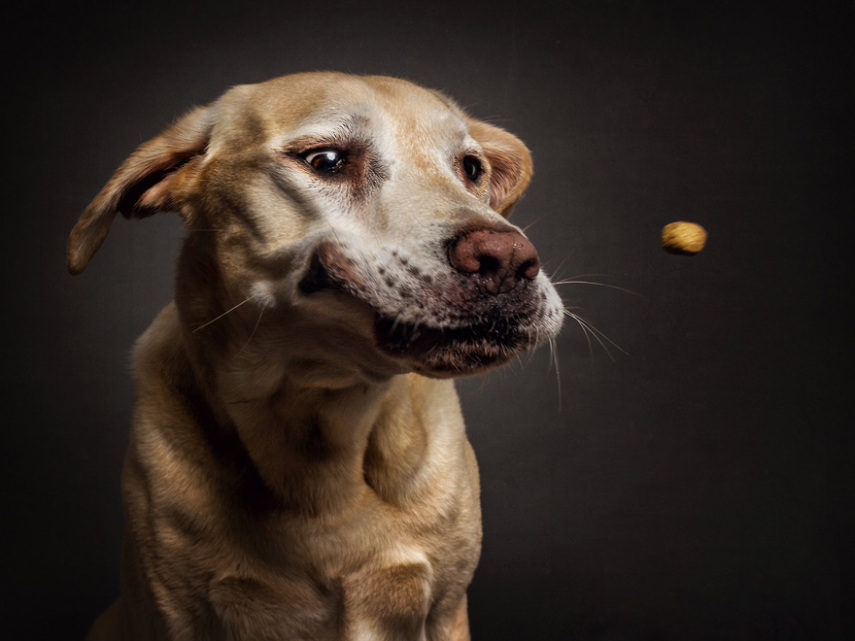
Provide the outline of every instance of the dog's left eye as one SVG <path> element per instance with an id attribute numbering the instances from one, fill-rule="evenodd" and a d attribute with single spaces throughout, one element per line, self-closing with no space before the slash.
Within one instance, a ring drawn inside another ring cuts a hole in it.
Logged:
<path id="1" fill-rule="evenodd" d="M 312 150 L 302 155 L 303 159 L 317 172 L 325 174 L 332 174 L 336 173 L 342 169 L 346 163 L 346 155 L 344 151 L 333 148 L 326 148 L 324 149 Z"/>
<path id="2" fill-rule="evenodd" d="M 473 182 L 477 182 L 478 180 L 484 172 L 484 171 L 481 161 L 477 158 L 473 156 L 465 156 L 462 161 L 462 165 L 465 175 Z"/>

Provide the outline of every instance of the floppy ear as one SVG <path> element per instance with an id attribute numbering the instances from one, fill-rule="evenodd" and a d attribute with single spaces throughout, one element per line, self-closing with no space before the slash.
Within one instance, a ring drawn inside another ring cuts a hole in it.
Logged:
<path id="1" fill-rule="evenodd" d="M 188 162 L 205 151 L 213 123 L 209 108 L 197 108 L 181 118 L 160 135 L 141 145 L 121 166 L 84 212 L 72 231 L 69 239 L 67 257 L 69 271 L 74 274 L 82 272 L 107 235 L 115 215 L 120 212 L 127 218 L 142 218 L 177 206 L 176 190 L 182 170 L 186 170 Z"/>
<path id="2" fill-rule="evenodd" d="M 467 124 L 471 136 L 479 142 L 492 168 L 490 183 L 490 206 L 505 217 L 509 216 L 514 205 L 529 185 L 533 172 L 533 165 L 531 155 L 524 143 L 515 136 L 499 128 L 484 122 L 470 119 Z"/>

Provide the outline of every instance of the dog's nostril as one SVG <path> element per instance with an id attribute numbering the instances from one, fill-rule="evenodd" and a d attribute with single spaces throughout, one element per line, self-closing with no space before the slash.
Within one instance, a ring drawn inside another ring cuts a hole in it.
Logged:
<path id="1" fill-rule="evenodd" d="M 485 275 L 494 274 L 500 271 L 501 267 L 501 261 L 496 257 L 489 254 L 482 254 L 477 257 L 478 263 L 479 261 L 478 273 Z"/>
<path id="2" fill-rule="evenodd" d="M 518 277 L 524 278 L 528 280 L 534 280 L 537 276 L 540 270 L 539 256 L 535 256 L 524 261 L 520 266 L 517 272 Z"/>

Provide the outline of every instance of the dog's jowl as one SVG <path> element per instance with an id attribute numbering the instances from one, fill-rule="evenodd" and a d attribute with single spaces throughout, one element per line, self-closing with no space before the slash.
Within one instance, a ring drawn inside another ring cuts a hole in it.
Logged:
<path id="1" fill-rule="evenodd" d="M 122 485 L 126 518 L 121 597 L 95 624 L 89 638 L 115 640 L 458 641 L 469 639 L 465 594 L 479 556 L 481 535 L 478 475 L 451 378 L 483 372 L 557 335 L 564 311 L 531 243 L 506 217 L 529 183 L 533 168 L 528 150 L 514 135 L 469 117 L 446 96 L 397 79 L 316 73 L 282 77 L 262 84 L 235 87 L 209 106 L 195 109 L 133 152 L 92 202 L 70 235 L 69 270 L 80 273 L 105 238 L 116 212 L 133 219 L 166 210 L 181 215 L 187 231 L 178 263 L 175 300 L 161 312 L 134 348 L 136 402 Z"/>

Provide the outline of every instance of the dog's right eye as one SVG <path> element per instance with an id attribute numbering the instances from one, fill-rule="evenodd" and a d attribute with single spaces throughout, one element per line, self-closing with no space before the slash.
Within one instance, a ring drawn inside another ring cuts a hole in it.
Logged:
<path id="1" fill-rule="evenodd" d="M 463 158 L 462 164 L 464 172 L 471 182 L 477 183 L 480 177 L 483 175 L 484 171 L 481 161 L 474 156 L 468 155 Z"/>
<path id="2" fill-rule="evenodd" d="M 308 151 L 302 155 L 303 160 L 316 172 L 324 174 L 334 174 L 341 170 L 346 164 L 346 155 L 344 151 L 333 148 L 326 148 Z"/>

